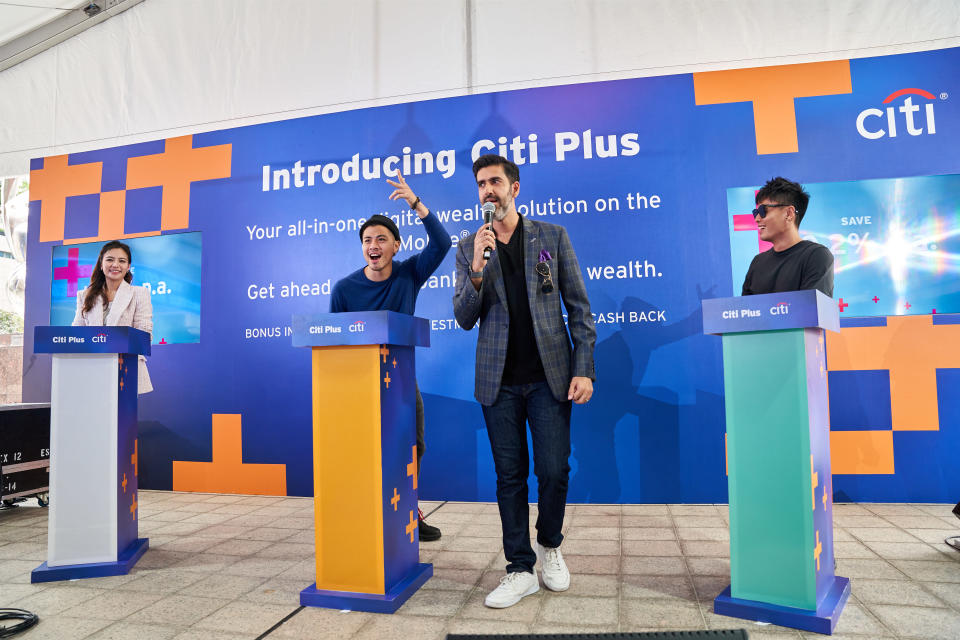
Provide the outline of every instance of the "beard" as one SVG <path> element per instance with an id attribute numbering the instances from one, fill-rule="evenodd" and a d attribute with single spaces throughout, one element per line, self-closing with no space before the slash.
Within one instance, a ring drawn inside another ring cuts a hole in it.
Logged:
<path id="1" fill-rule="evenodd" d="M 509 206 L 512 202 L 503 202 L 498 199 L 496 204 L 496 208 L 493 214 L 493 219 L 499 222 L 505 219 L 509 212 Z"/>

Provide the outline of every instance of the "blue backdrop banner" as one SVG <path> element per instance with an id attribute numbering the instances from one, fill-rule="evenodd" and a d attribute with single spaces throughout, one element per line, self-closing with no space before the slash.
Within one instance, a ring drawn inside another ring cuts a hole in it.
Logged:
<path id="1" fill-rule="evenodd" d="M 839 316 L 958 312 L 956 232 L 960 164 L 959 50 L 519 90 L 372 108 L 204 133 L 32 161 L 27 324 L 63 318 L 57 302 L 68 295 L 64 279 L 73 246 L 81 244 L 75 267 L 90 266 L 100 242 L 119 237 L 139 237 L 134 259 L 139 283 L 172 286 L 184 326 L 164 328 L 168 344 L 156 345 L 149 363 L 155 391 L 140 398 L 141 487 L 177 487 L 173 461 L 211 462 L 209 476 L 230 491 L 235 474 L 283 464 L 288 495 L 312 494 L 310 353 L 291 346 L 291 316 L 328 312 L 332 284 L 364 265 L 357 229 L 372 214 L 391 215 L 402 233 L 401 260 L 424 248 L 428 239 L 421 223 L 403 202 L 390 201 L 386 178 L 401 172 L 453 239 L 454 248 L 420 292 L 416 315 L 430 319 L 430 348 L 418 348 L 416 369 L 426 408 L 426 446 L 420 488 L 423 499 L 495 500 L 495 475 L 482 413 L 473 397 L 476 332 L 459 329 L 452 315 L 455 245 L 482 224 L 471 163 L 481 153 L 502 153 L 520 165 L 519 212 L 529 217 L 566 226 L 580 262 L 597 325 L 595 394 L 591 403 L 573 409 L 570 502 L 726 502 L 724 400 L 720 338 L 701 334 L 701 299 L 737 295 L 748 260 L 762 247 L 750 225 L 754 189 L 779 174 L 808 185 L 813 196 L 801 230 L 836 252 Z M 960 448 L 960 398 L 946 390 L 960 369 L 960 351 L 944 348 L 935 361 L 919 350 L 910 366 L 935 368 L 928 390 L 936 415 L 923 432 L 903 430 L 855 403 L 843 404 L 844 427 L 888 431 L 892 464 L 850 468 L 833 482 L 839 498 L 873 501 L 953 501 L 960 492 L 960 466 L 938 453 Z M 242 465 L 213 465 L 211 423 L 221 414 L 241 414 Z M 24 401 L 42 401 L 49 397 L 49 357 L 33 354 L 29 330 L 24 358 Z M 904 391 L 870 365 L 835 378 L 848 390 L 872 389 L 896 406 Z M 757 372 L 758 402 L 770 399 L 768 382 Z M 831 404 L 844 398 L 831 375 Z M 954 331 L 955 325 L 929 323 L 931 332 Z"/>

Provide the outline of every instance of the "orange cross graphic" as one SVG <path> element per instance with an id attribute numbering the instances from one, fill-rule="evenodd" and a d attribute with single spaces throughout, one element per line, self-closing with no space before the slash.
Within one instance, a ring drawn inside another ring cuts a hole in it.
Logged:
<path id="1" fill-rule="evenodd" d="M 791 153 L 798 151 L 798 143 L 795 98 L 852 93 L 852 87 L 849 60 L 832 61 L 693 73 L 695 104 L 700 105 L 751 102 L 753 108 L 757 154 Z"/>
<path id="2" fill-rule="evenodd" d="M 822 502 L 825 510 L 827 509 L 827 506 L 828 496 L 826 483 L 823 488 Z"/>
<path id="3" fill-rule="evenodd" d="M 211 462 L 173 460 L 173 491 L 182 491 L 267 495 L 287 495 L 286 464 L 245 463 L 243 459 L 242 436 L 242 416 L 238 414 L 212 414 Z"/>
<path id="4" fill-rule="evenodd" d="M 397 491 L 397 489 L 395 486 L 393 496 L 390 501 L 393 506 L 394 511 L 398 511 L 398 504 L 400 497 Z"/>
<path id="5" fill-rule="evenodd" d="M 124 494 L 126 492 L 126 488 L 128 483 L 127 478 L 125 472 L 123 475 L 122 483 L 121 483 L 123 490 Z"/>
<path id="6" fill-rule="evenodd" d="M 412 448 L 412 460 L 407 466 L 407 476 L 412 478 L 413 489 L 416 490 L 417 488 L 417 453 L 416 444 Z"/>
<path id="7" fill-rule="evenodd" d="M 414 515 L 414 511 L 410 509 L 409 514 L 410 522 L 406 525 L 405 532 L 409 535 L 411 544 L 414 541 L 414 533 L 418 528 L 418 519 Z"/>
<path id="8" fill-rule="evenodd" d="M 889 316 L 885 327 L 846 327 L 839 333 L 830 332 L 826 336 L 829 371 L 888 370 L 892 430 L 832 431 L 830 435 L 832 471 L 841 474 L 895 474 L 894 435 L 898 431 L 939 431 L 939 413 L 937 369 L 960 367 L 960 325 L 933 325 L 933 315 L 921 316 Z"/>
<path id="9" fill-rule="evenodd" d="M 166 139 L 164 153 L 129 158 L 127 162 L 127 189 L 163 186 L 160 230 L 189 228 L 190 187 L 193 182 L 231 177 L 232 144 L 193 148 L 193 135 Z"/>
<path id="10" fill-rule="evenodd" d="M 39 242 L 59 241 L 64 240 L 66 197 L 99 193 L 101 189 L 102 171 L 102 162 L 68 165 L 68 155 L 61 155 L 44 158 L 44 168 L 31 171 L 30 178 L 30 201 L 40 201 L 40 215 Z"/>
<path id="11" fill-rule="evenodd" d="M 845 328 L 838 335 L 832 332 L 827 337 L 830 371 L 888 369 L 889 375 L 892 431 L 939 431 L 939 408 L 936 372 L 938 368 L 960 368 L 960 325 L 933 325 L 933 316 L 897 316 L 887 318 L 887 327 L 871 327 Z M 872 473 L 893 473 L 891 458 L 890 470 L 868 471 Z"/>
<path id="12" fill-rule="evenodd" d="M 815 490 L 818 485 L 818 473 L 814 469 L 813 455 L 811 453 L 810 460 L 812 477 L 811 482 L 812 508 L 815 512 L 816 507 L 816 503 Z"/>
<path id="13" fill-rule="evenodd" d="M 822 545 L 819 538 L 819 531 L 816 531 L 816 545 L 814 551 L 814 556 L 816 561 L 817 571 L 820 571 L 820 556 L 822 552 Z"/>
<path id="14" fill-rule="evenodd" d="M 138 476 L 138 441 L 139 440 L 135 439 L 134 453 L 131 456 L 131 462 L 134 466 L 134 472 L 135 476 Z"/>
<path id="15" fill-rule="evenodd" d="M 111 191 L 105 191 L 100 193 L 99 220 L 97 235 L 91 238 L 77 239 L 78 242 L 126 238 L 146 237 L 160 235 L 160 229 L 133 233 L 124 233 L 127 191 L 126 189 Z"/>
<path id="16" fill-rule="evenodd" d="M 397 361 L 395 357 L 394 358 L 392 362 L 394 368 L 398 367 L 397 366 Z"/>
<path id="17" fill-rule="evenodd" d="M 386 363 L 386 358 L 388 354 L 389 356 L 389 349 L 386 345 L 382 345 L 379 351 L 383 359 L 383 363 Z"/>
<path id="18" fill-rule="evenodd" d="M 389 385 L 392 380 L 389 375 L 389 372 L 387 372 L 383 380 L 386 385 L 386 388 L 389 389 Z"/>
<path id="19" fill-rule="evenodd" d="M 133 494 L 132 503 L 130 509 L 132 520 L 136 520 L 136 513 L 138 506 L 137 501 L 137 497 L 136 493 Z"/>

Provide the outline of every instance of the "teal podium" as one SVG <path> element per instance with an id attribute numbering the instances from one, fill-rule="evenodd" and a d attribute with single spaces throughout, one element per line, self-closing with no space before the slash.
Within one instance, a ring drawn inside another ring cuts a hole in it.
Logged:
<path id="1" fill-rule="evenodd" d="M 824 330 L 839 331 L 837 303 L 817 290 L 703 300 L 703 333 L 722 335 L 726 415 L 730 524 L 731 585 L 715 599 L 714 610 L 717 614 L 766 622 L 831 635 L 850 593 L 849 579 L 836 576 L 834 565 L 829 416 Z"/>

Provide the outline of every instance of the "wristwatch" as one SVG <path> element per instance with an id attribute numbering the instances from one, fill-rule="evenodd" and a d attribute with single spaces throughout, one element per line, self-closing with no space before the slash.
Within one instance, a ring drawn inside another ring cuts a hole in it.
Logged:
<path id="1" fill-rule="evenodd" d="M 482 279 L 483 277 L 483 271 L 471 271 L 470 273 L 470 277 L 471 279 L 476 278 Z"/>

